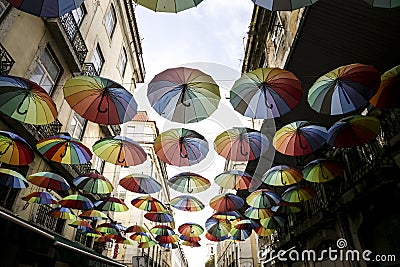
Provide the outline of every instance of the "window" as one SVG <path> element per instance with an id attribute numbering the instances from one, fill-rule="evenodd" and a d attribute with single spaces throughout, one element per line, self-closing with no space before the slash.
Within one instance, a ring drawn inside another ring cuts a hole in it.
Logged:
<path id="1" fill-rule="evenodd" d="M 105 25 L 108 36 L 111 38 L 115 29 L 116 23 L 116 15 L 115 10 L 112 4 L 111 3 L 110 7 L 107 12 L 105 18 Z"/>
<path id="2" fill-rule="evenodd" d="M 85 125 L 87 121 L 78 114 L 74 112 L 72 113 L 74 113 L 68 126 L 67 130 L 68 132 L 71 136 L 72 137 L 79 139 L 82 137 L 85 126 Z"/>
<path id="3" fill-rule="evenodd" d="M 93 52 L 93 57 L 92 55 L 91 64 L 92 62 L 98 74 L 100 74 L 100 73 L 105 61 L 100 47 L 99 44 L 97 44 Z"/>
<path id="4" fill-rule="evenodd" d="M 118 66 L 117 66 L 119 71 L 121 75 L 122 76 L 123 76 L 126 68 L 127 62 L 127 56 L 125 48 L 123 47 L 118 60 Z"/>
<path id="5" fill-rule="evenodd" d="M 4 0 L 0 0 L 0 22 L 1 20 L 5 14 L 9 6 L 9 3 Z"/>
<path id="6" fill-rule="evenodd" d="M 61 73 L 61 67 L 60 65 L 53 55 L 50 49 L 48 47 L 43 50 L 43 53 L 38 61 L 36 66 L 30 79 L 40 85 L 44 89 L 45 89 L 48 94 L 51 94 L 54 88 Z"/>
<path id="7" fill-rule="evenodd" d="M 283 24 L 279 15 L 279 13 L 277 13 L 275 21 L 275 24 L 272 29 L 271 40 L 273 41 L 275 52 L 275 57 L 277 54 L 277 52 L 280 44 L 284 35 L 285 31 Z"/>
<path id="8" fill-rule="evenodd" d="M 71 11 L 71 12 L 76 23 L 79 27 L 81 25 L 84 18 L 87 12 L 84 6 L 84 4 L 82 4 L 82 5 L 75 9 Z"/>
<path id="9" fill-rule="evenodd" d="M 38 206 L 36 214 L 34 221 L 35 223 L 55 232 L 58 233 L 62 234 L 64 228 L 65 222 L 65 220 L 53 218 L 47 214 L 52 210 L 52 208 L 46 205 L 36 205 Z"/>
<path id="10" fill-rule="evenodd" d="M 127 136 L 130 138 L 134 138 L 134 136 L 136 131 L 135 127 L 136 128 L 135 126 L 127 126 Z"/>
<path id="11" fill-rule="evenodd" d="M 93 163 L 92 168 L 96 170 L 101 174 L 103 174 L 105 163 L 105 161 L 95 155 L 93 155 Z"/>

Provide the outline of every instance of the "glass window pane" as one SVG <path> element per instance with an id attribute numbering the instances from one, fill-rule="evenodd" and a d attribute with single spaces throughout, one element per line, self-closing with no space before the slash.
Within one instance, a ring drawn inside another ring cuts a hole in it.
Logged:
<path id="1" fill-rule="evenodd" d="M 44 71 L 42 67 L 38 64 L 35 69 L 31 78 L 29 79 L 40 85 L 42 80 L 44 76 Z"/>
<path id="2" fill-rule="evenodd" d="M 126 67 L 127 61 L 127 57 L 126 53 L 125 48 L 123 48 L 120 55 L 118 63 L 118 68 L 120 72 L 121 75 L 123 75 Z"/>
<path id="3" fill-rule="evenodd" d="M 50 93 L 53 86 L 53 82 L 50 80 L 48 76 L 45 76 L 45 77 L 42 82 L 41 87 L 48 93 Z"/>
<path id="4" fill-rule="evenodd" d="M 60 71 L 60 70 L 57 64 L 52 57 L 47 49 L 45 49 L 42 55 L 41 60 L 41 61 L 45 68 L 48 72 L 53 81 L 56 81 L 57 78 Z"/>
<path id="5" fill-rule="evenodd" d="M 71 12 L 77 25 L 80 25 L 83 20 L 85 14 L 84 10 L 82 6 L 81 6 L 76 9 L 72 10 Z"/>
<path id="6" fill-rule="evenodd" d="M 105 24 L 107 32 L 107 34 L 111 37 L 112 34 L 114 29 L 116 20 L 115 15 L 114 7 L 112 6 L 111 5 L 106 15 L 105 20 Z"/>

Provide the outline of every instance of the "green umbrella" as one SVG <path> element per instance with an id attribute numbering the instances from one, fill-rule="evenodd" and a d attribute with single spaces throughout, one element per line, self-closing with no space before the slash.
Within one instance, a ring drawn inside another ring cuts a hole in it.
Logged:
<path id="1" fill-rule="evenodd" d="M 321 159 L 316 159 L 307 164 L 303 170 L 303 175 L 304 179 L 310 182 L 318 182 L 316 183 L 326 182 L 330 181 L 343 174 L 343 167 L 340 163 L 333 160 Z"/>
<path id="2" fill-rule="evenodd" d="M 293 186 L 284 191 L 282 195 L 282 199 L 285 201 L 290 202 L 300 202 L 308 200 L 312 198 L 316 195 L 316 191 L 313 189 L 309 187 L 301 186 Z"/>
<path id="3" fill-rule="evenodd" d="M 113 191 L 113 187 L 111 183 L 107 178 L 102 175 L 95 173 L 86 173 L 78 177 L 73 180 L 73 183 L 77 188 L 81 189 L 86 192 L 94 194 L 108 194 L 112 192 Z"/>
<path id="4" fill-rule="evenodd" d="M 271 229 L 277 229 L 282 227 L 285 223 L 285 219 L 277 215 L 275 215 L 269 218 L 262 219 L 261 218 L 260 223 L 264 228 Z"/>

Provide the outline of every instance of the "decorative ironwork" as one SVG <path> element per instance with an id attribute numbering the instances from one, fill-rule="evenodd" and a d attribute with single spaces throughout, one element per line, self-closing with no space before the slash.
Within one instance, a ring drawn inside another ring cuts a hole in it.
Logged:
<path id="1" fill-rule="evenodd" d="M 121 133 L 121 129 L 120 125 L 110 125 L 110 127 L 114 135 L 120 135 Z"/>
<path id="2" fill-rule="evenodd" d="M 90 171 L 92 168 L 92 164 L 93 163 L 89 162 L 84 164 L 68 165 L 79 175 L 81 175 L 90 172 Z"/>
<path id="3" fill-rule="evenodd" d="M 21 122 L 22 125 L 34 136 L 36 140 L 40 140 L 59 133 L 61 129 L 62 125 L 60 121 L 57 118 L 55 121 L 49 124 L 43 125 L 35 125 L 24 123 Z"/>
<path id="4" fill-rule="evenodd" d="M 98 72 L 95 67 L 93 63 L 89 62 L 86 62 L 82 64 L 82 75 L 91 76 L 99 76 Z"/>
<path id="5" fill-rule="evenodd" d="M 2 75 L 6 75 L 9 73 L 15 62 L 14 60 L 8 52 L 0 42 L 0 74 Z"/>

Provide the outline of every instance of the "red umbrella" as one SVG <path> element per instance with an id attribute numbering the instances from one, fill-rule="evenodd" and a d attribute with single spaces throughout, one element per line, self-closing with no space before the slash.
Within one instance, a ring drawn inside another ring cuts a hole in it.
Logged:
<path id="1" fill-rule="evenodd" d="M 238 196 L 231 193 L 224 193 L 226 194 L 221 194 L 214 197 L 210 200 L 210 207 L 217 211 L 225 212 L 226 211 L 232 211 L 236 210 L 240 208 L 244 205 L 244 200 Z"/>
<path id="2" fill-rule="evenodd" d="M 27 165 L 31 163 L 34 158 L 34 154 L 32 149 L 30 145 L 23 138 L 18 135 L 11 132 L 4 131 L 0 131 L 0 161 L 7 164 L 16 165 Z"/>
<path id="3" fill-rule="evenodd" d="M 32 174 L 27 177 L 27 180 L 33 184 L 37 185 L 37 186 L 52 190 L 66 190 L 70 189 L 70 186 L 66 180 L 61 176 L 57 174 L 49 172 L 37 172 L 39 173 Z"/>
<path id="4" fill-rule="evenodd" d="M 370 99 L 370 103 L 374 106 L 378 108 L 384 109 L 389 108 L 400 108 L 400 65 L 398 65 L 393 68 L 385 72 L 381 77 L 381 83 L 379 88 L 376 94 Z"/>

